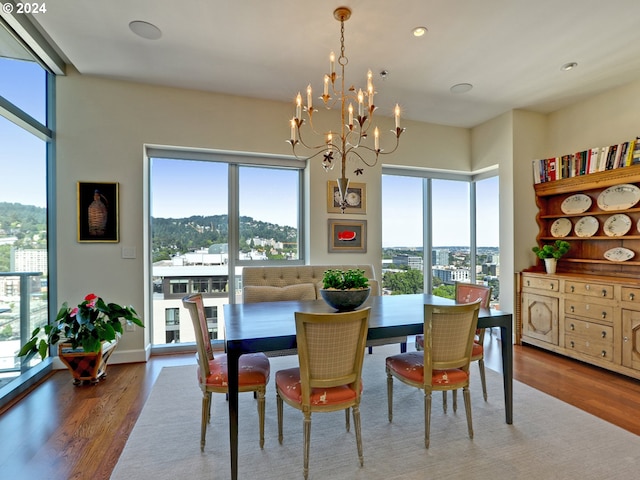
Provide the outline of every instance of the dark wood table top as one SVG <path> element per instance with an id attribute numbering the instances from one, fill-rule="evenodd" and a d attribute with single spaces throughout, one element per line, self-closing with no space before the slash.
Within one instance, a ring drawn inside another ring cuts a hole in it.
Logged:
<path id="1" fill-rule="evenodd" d="M 322 299 L 309 301 L 293 301 L 224 305 L 224 324 L 227 353 L 246 353 L 287 349 L 296 347 L 294 312 L 298 311 L 320 313 L 331 313 L 336 311 Z M 453 300 L 429 294 L 414 294 L 391 296 L 371 296 L 361 308 L 371 307 L 368 338 L 376 339 L 418 334 L 422 332 L 424 320 L 424 304 L 445 305 L 454 304 Z M 511 326 L 512 315 L 495 310 L 481 309 L 479 316 L 479 327 L 502 326 Z"/>

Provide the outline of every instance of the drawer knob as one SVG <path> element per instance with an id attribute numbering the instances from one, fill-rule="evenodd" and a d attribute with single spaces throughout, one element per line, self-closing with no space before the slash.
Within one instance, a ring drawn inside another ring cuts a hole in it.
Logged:
<path id="1" fill-rule="evenodd" d="M 571 306 L 570 307 L 570 312 L 574 313 L 573 312 L 575 311 L 575 307 L 573 305 Z"/>
<path id="2" fill-rule="evenodd" d="M 572 293 L 575 291 L 575 286 L 573 285 L 571 285 L 570 289 Z"/>
<path id="3" fill-rule="evenodd" d="M 601 355 L 604 359 L 606 356 L 606 352 L 604 349 L 601 353 Z"/>
<path id="4" fill-rule="evenodd" d="M 629 337 L 625 336 L 623 340 L 625 343 L 629 341 Z"/>
<path id="5" fill-rule="evenodd" d="M 602 319 L 606 319 L 606 315 L 607 315 L 606 311 L 603 311 L 602 314 Z"/>
<path id="6" fill-rule="evenodd" d="M 607 296 L 607 291 L 608 290 L 604 289 L 602 291 L 602 296 L 605 297 Z"/>
<path id="7" fill-rule="evenodd" d="M 588 292 L 590 290 L 590 286 L 588 283 L 586 286 L 585 284 L 585 288 Z"/>
<path id="8" fill-rule="evenodd" d="M 527 286 L 530 286 L 530 280 L 527 280 Z"/>
<path id="9" fill-rule="evenodd" d="M 575 326 L 572 322 L 570 325 L 570 328 L 571 330 L 575 330 Z"/>
<path id="10" fill-rule="evenodd" d="M 606 338 L 606 331 L 602 331 L 602 338 Z"/>
<path id="11" fill-rule="evenodd" d="M 552 283 L 550 283 L 550 290 L 554 290 L 554 284 Z"/>
<path id="12" fill-rule="evenodd" d="M 570 341 L 570 347 L 573 348 L 575 347 L 575 343 L 574 341 Z"/>
<path id="13" fill-rule="evenodd" d="M 632 302 L 634 300 L 635 296 L 634 292 L 629 294 L 629 298 Z"/>

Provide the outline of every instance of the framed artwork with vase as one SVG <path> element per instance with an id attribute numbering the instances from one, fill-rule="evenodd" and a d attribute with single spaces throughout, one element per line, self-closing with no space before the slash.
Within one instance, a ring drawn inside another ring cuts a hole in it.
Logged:
<path id="1" fill-rule="evenodd" d="M 108 242 L 115 243 L 119 242 L 119 183 L 95 182 L 77 182 L 77 236 L 78 242 Z"/>

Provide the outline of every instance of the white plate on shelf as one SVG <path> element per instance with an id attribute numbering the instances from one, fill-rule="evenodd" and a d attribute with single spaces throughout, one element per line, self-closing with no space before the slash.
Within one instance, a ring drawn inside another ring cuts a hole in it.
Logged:
<path id="1" fill-rule="evenodd" d="M 607 219 L 604 224 L 603 229 L 604 233 L 608 236 L 613 237 L 623 236 L 630 230 L 632 225 L 632 221 L 630 217 L 624 214 L 614 214 Z"/>
<path id="2" fill-rule="evenodd" d="M 621 262 L 626 261 L 634 257 L 635 253 L 633 251 L 623 247 L 616 247 L 606 251 L 604 254 L 605 259 L 615 262 Z"/>
<path id="3" fill-rule="evenodd" d="M 552 224 L 550 228 L 550 232 L 553 237 L 566 237 L 570 233 L 572 229 L 572 225 L 571 221 L 567 218 L 557 218 Z"/>
<path id="4" fill-rule="evenodd" d="M 576 223 L 574 227 L 575 234 L 579 237 L 591 237 L 598 231 L 599 227 L 599 222 L 595 217 L 591 216 L 587 216 L 585 217 L 581 217 Z"/>
<path id="5" fill-rule="evenodd" d="M 640 188 L 632 184 L 623 184 L 610 187 L 601 192 L 597 200 L 597 204 L 600 209 L 607 211 L 622 210 L 630 208 L 637 204 L 640 199 Z"/>
<path id="6" fill-rule="evenodd" d="M 586 212 L 590 208 L 592 204 L 592 199 L 588 196 L 584 194 L 576 194 L 568 197 L 563 201 L 560 207 L 563 213 L 568 214 L 577 214 Z"/>

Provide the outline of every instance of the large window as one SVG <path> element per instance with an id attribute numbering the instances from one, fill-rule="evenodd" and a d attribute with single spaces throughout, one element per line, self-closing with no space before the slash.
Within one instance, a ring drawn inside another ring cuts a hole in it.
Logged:
<path id="1" fill-rule="evenodd" d="M 383 289 L 385 294 L 402 294 L 428 292 L 453 299 L 455 282 L 472 282 L 492 285 L 494 292 L 494 305 L 498 294 L 499 251 L 498 238 L 499 227 L 498 210 L 498 176 L 482 179 L 461 175 L 448 175 L 439 177 L 420 171 L 413 171 L 384 168 L 382 180 L 382 203 Z"/>
<path id="2" fill-rule="evenodd" d="M 28 376 L 27 371 L 42 364 L 38 357 L 26 364 L 15 355 L 36 326 L 44 326 L 48 320 L 49 299 L 48 216 L 48 155 L 52 134 L 47 125 L 47 118 L 52 118 L 53 113 L 47 109 L 54 79 L 5 28 L 0 21 L 0 176 L 2 183 L 0 190 L 0 403 L 13 396 Z"/>
<path id="3" fill-rule="evenodd" d="M 196 341 L 186 309 L 179 325 L 173 325 L 170 334 L 165 319 L 169 310 L 182 309 L 181 298 L 190 293 L 202 293 L 206 311 L 212 314 L 209 320 L 211 338 L 219 339 L 218 323 L 224 303 L 241 302 L 242 267 L 251 264 L 287 264 L 304 263 L 302 233 L 302 175 L 304 163 L 291 160 L 211 153 L 189 154 L 182 152 L 151 149 L 150 154 L 150 181 L 151 269 L 153 292 L 152 344 L 156 346 Z"/>

